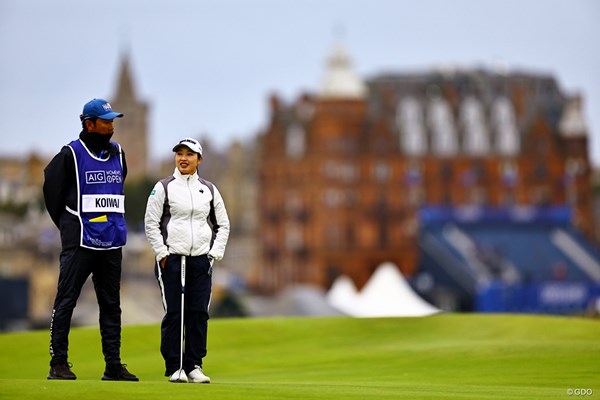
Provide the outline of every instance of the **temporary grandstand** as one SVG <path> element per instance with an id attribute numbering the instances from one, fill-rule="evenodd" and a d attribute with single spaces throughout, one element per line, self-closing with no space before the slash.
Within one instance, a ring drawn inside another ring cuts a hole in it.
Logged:
<path id="1" fill-rule="evenodd" d="M 421 210 L 420 256 L 420 274 L 429 277 L 435 282 L 436 290 L 441 291 L 446 295 L 451 294 L 463 310 L 476 309 L 482 311 L 573 312 L 581 312 L 600 295 L 600 254 L 597 249 L 575 230 L 570 224 L 571 216 L 568 208 L 516 208 L 496 210 L 478 208 L 447 209 L 429 208 Z M 435 297 L 436 293 L 423 293 L 427 297 Z"/>

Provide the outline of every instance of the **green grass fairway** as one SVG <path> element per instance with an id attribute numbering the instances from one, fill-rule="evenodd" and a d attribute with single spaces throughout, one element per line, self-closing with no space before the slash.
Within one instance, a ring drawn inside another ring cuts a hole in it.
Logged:
<path id="1" fill-rule="evenodd" d="M 72 330 L 70 338 L 70 359 L 79 378 L 75 381 L 48 381 L 48 331 L 0 334 L 0 399 L 88 399 L 109 400 L 132 399 L 184 399 L 188 398 L 219 399 L 431 399 L 553 399 L 582 397 L 568 394 L 568 389 L 592 389 L 591 398 L 600 397 L 600 321 L 588 319 L 516 315 L 446 314 L 420 318 L 393 318 L 373 319 L 325 318 L 222 319 L 209 321 L 209 353 L 205 360 L 205 371 L 214 381 L 210 385 L 170 384 L 163 375 L 163 363 L 159 351 L 160 328 L 156 325 L 124 327 L 122 356 L 129 369 L 140 377 L 140 382 L 100 382 L 103 366 L 98 328 L 80 328 Z"/>

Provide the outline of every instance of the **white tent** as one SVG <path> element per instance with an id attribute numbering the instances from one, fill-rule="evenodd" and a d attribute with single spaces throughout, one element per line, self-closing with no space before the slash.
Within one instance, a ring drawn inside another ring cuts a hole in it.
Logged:
<path id="1" fill-rule="evenodd" d="M 337 278 L 328 292 L 326 298 L 327 301 L 331 306 L 348 315 L 353 315 L 353 314 L 358 306 L 358 292 L 352 280 L 347 276 L 344 275 Z"/>
<path id="2" fill-rule="evenodd" d="M 355 287 L 350 278 L 342 276 L 337 279 L 327 295 L 328 303 L 348 315 L 355 317 L 396 317 L 427 316 L 441 311 L 429 304 L 414 292 L 395 265 L 391 263 L 382 263 L 375 271 L 370 279 L 361 291 L 357 292 Z"/>

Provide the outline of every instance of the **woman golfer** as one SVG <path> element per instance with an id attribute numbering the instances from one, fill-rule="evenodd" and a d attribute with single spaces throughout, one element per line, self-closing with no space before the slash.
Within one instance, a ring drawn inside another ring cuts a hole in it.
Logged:
<path id="1" fill-rule="evenodd" d="M 161 353 L 165 361 L 165 374 L 171 382 L 210 383 L 210 378 L 203 373 L 202 362 L 207 352 L 207 331 L 212 281 L 212 268 L 214 261 L 222 259 L 229 235 L 229 220 L 222 197 L 214 185 L 198 176 L 197 169 L 202 161 L 202 147 L 196 139 L 186 138 L 174 145 L 176 167 L 173 175 L 157 182 L 148 199 L 145 215 L 145 232 L 156 257 L 155 273 L 160 287 L 165 313 L 161 326 Z"/>

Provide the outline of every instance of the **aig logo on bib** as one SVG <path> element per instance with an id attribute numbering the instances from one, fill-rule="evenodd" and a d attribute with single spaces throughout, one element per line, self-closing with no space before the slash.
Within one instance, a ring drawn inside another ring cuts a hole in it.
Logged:
<path id="1" fill-rule="evenodd" d="M 106 183 L 106 176 L 105 171 L 86 171 L 86 182 L 87 184 L 91 184 Z"/>

